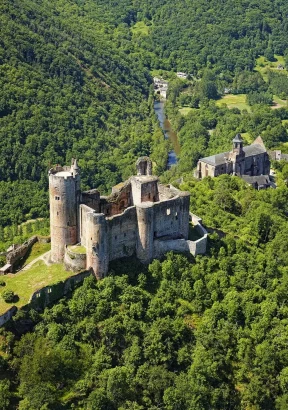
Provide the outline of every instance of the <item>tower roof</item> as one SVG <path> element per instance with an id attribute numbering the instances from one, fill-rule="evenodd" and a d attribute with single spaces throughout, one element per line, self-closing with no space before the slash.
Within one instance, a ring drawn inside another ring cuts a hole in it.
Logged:
<path id="1" fill-rule="evenodd" d="M 77 159 L 74 159 L 74 163 L 73 166 L 74 170 L 79 170 L 78 163 L 77 164 Z"/>
<path id="2" fill-rule="evenodd" d="M 233 140 L 233 143 L 239 142 L 243 142 L 243 140 L 240 133 L 237 133 Z"/>

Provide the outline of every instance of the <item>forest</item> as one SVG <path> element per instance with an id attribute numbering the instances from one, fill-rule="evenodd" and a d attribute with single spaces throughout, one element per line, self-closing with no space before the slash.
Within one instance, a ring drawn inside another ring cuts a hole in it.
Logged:
<path id="1" fill-rule="evenodd" d="M 287 151 L 288 104 L 275 108 L 274 101 L 287 101 L 288 28 L 287 21 L 288 6 L 285 1 L 206 0 L 141 0 L 3 0 L 0 5 L 0 85 L 0 251 L 14 241 L 21 241 L 39 228 L 46 234 L 48 229 L 48 169 L 55 164 L 69 164 L 72 157 L 78 158 L 81 171 L 82 189 L 97 188 L 103 193 L 135 172 L 134 163 L 138 156 L 151 155 L 155 172 L 164 181 L 191 193 L 191 211 L 201 217 L 209 233 L 209 247 L 206 255 L 195 257 L 170 253 L 145 267 L 133 259 L 117 261 L 111 264 L 108 277 L 98 282 L 91 276 L 68 297 L 42 311 L 33 309 L 19 310 L 12 320 L 0 330 L 0 409 L 41 410 L 73 409 L 102 410 L 286 410 L 288 406 L 288 312 L 287 307 L 288 283 L 287 234 L 288 196 L 288 163 L 276 162 L 272 164 L 277 174 L 277 190 L 255 191 L 234 175 L 196 181 L 193 177 L 193 169 L 200 157 L 231 149 L 231 139 L 239 131 L 248 145 L 261 133 L 266 148 Z M 166 171 L 167 157 L 172 145 L 164 138 L 153 110 L 153 74 L 169 78 L 169 91 L 165 109 L 173 128 L 177 132 L 181 148 L 177 166 Z M 233 96 L 245 95 L 245 108 L 230 108 L 221 101 L 226 89 Z M 176 70 L 189 73 L 187 80 L 176 79 Z M 23 232 L 22 222 L 41 217 L 33 226 L 28 223 Z M 278 55 L 286 68 L 281 72 L 276 69 Z"/>

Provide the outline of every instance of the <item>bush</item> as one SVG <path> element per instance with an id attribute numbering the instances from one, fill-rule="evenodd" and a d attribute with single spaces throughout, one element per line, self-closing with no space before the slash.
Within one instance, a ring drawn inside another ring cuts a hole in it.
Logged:
<path id="1" fill-rule="evenodd" d="M 6 285 L 4 280 L 0 280 L 0 286 L 5 286 Z"/>
<path id="2" fill-rule="evenodd" d="M 15 295 L 13 291 L 9 290 L 5 290 L 4 292 L 3 290 L 2 296 L 3 300 L 7 303 L 12 303 L 14 301 Z"/>

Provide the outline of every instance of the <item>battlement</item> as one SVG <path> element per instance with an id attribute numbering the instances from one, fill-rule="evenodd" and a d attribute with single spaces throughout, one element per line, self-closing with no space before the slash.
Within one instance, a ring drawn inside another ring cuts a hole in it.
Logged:
<path id="1" fill-rule="evenodd" d="M 60 177 L 66 179 L 70 177 L 75 178 L 78 174 L 79 176 L 79 170 L 77 162 L 77 160 L 73 159 L 72 160 L 71 166 L 63 166 L 57 165 L 51 168 L 48 173 L 49 177 Z"/>
<path id="2" fill-rule="evenodd" d="M 67 245 L 74 245 L 80 243 L 86 250 L 86 269 L 91 269 L 97 278 L 101 278 L 107 274 L 110 261 L 135 254 L 143 263 L 148 263 L 166 248 L 164 242 L 170 240 L 169 247 L 171 247 L 171 241 L 187 241 L 189 230 L 189 214 L 190 194 L 179 190 L 171 185 L 163 185 L 159 183 L 158 177 L 152 175 L 152 161 L 146 157 L 142 157 L 137 162 L 137 175 L 112 188 L 112 193 L 108 196 L 100 196 L 99 190 L 92 190 L 81 193 L 79 186 L 80 176 L 76 161 L 72 161 L 71 167 L 64 167 L 56 166 L 49 172 L 50 192 L 50 210 L 52 253 L 52 260 L 58 262 L 65 259 L 65 263 L 75 267 L 68 250 Z"/>

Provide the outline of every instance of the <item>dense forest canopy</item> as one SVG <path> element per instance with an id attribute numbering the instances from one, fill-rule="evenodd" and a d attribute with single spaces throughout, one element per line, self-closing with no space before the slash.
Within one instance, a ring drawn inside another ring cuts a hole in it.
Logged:
<path id="1" fill-rule="evenodd" d="M 271 1 L 251 2 L 226 0 L 220 4 L 216 1 L 131 1 L 57 0 L 52 2 L 31 0 L 4 0 L 1 4 L 0 78 L 2 91 L 0 99 L 0 181 L 10 184 L 4 187 L 5 192 L 18 180 L 33 182 L 32 192 L 47 190 L 47 171 L 53 163 L 69 163 L 72 157 L 77 157 L 81 166 L 83 188 L 98 187 L 105 193 L 115 184 L 133 174 L 133 162 L 138 155 L 151 154 L 158 166 L 157 171 L 161 173 L 165 168 L 168 147 L 151 112 L 151 99 L 147 101 L 152 80 L 148 71 L 158 69 L 183 70 L 201 78 L 206 69 L 210 69 L 223 90 L 224 84 L 232 84 L 235 77 L 244 70 L 252 72 L 257 57 L 261 54 L 273 59 L 274 53 L 285 55 L 287 47 L 287 5 L 282 1 Z M 18 223 L 25 219 L 18 215 L 30 213 L 10 201 L 9 205 L 18 217 L 6 214 L 0 220 L 0 225 Z M 250 94 L 249 103 L 271 101 L 271 91 L 256 89 L 261 95 Z M 273 74 L 270 79 L 274 93 L 278 93 L 284 79 Z M 30 211 L 33 216 L 47 216 L 47 196 L 42 196 L 38 215 Z M 217 91 L 211 81 L 207 85 L 209 99 Z M 2 200 L 0 194 L 0 208 L 6 206 Z"/>
<path id="2" fill-rule="evenodd" d="M 180 188 L 191 191 L 191 208 L 203 217 L 204 223 L 214 229 L 209 241 L 209 250 L 206 256 L 194 258 L 170 254 L 162 261 L 154 261 L 147 269 L 136 261 L 118 262 L 111 266 L 108 277 L 97 283 L 93 277 L 87 279 L 70 300 L 64 300 L 41 315 L 35 311 L 19 312 L 6 332 L 2 331 L 0 338 L 1 345 L 0 368 L 4 377 L 0 382 L 0 406 L 5 409 L 17 402 L 16 392 L 20 397 L 20 410 L 57 409 L 93 409 L 101 410 L 131 409 L 204 410 L 245 409 L 286 410 L 288 401 L 287 302 L 288 287 L 287 274 L 287 210 L 288 188 L 284 185 L 277 190 L 255 191 L 237 177 L 223 176 L 213 179 L 207 178 L 197 183 L 189 177 Z M 19 330 L 37 322 L 34 332 L 25 334 L 19 341 Z"/>
<path id="3" fill-rule="evenodd" d="M 48 217 L 47 170 L 55 163 L 68 164 L 73 156 L 79 159 L 83 188 L 98 187 L 103 193 L 133 173 L 135 159 L 140 155 L 152 155 L 155 174 L 160 174 L 163 181 L 171 183 L 191 193 L 191 211 L 199 215 L 210 233 L 208 255 L 196 257 L 169 254 L 145 267 L 133 260 L 116 262 L 110 268 L 108 277 L 98 283 L 92 276 L 68 298 L 42 312 L 31 309 L 20 311 L 0 333 L 0 408 L 27 410 L 61 409 L 126 410 L 242 410 L 286 410 L 288 406 L 287 298 L 288 290 L 287 225 L 288 205 L 288 164 L 283 162 L 273 164 L 277 171 L 278 189 L 258 192 L 249 187 L 240 178 L 227 176 L 199 181 L 193 180 L 192 171 L 199 157 L 230 149 L 232 137 L 239 131 L 247 144 L 261 134 L 267 147 L 286 149 L 288 112 L 287 107 L 272 110 L 270 106 L 275 97 L 288 98 L 287 72 L 255 70 L 256 59 L 261 56 L 271 63 L 278 54 L 286 61 L 288 46 L 287 5 L 285 1 L 147 0 L 3 0 L 0 5 L 1 32 L 0 50 L 0 240 L 3 245 L 34 233 L 29 223 L 24 233 L 20 222 L 39 216 Z M 165 173 L 169 143 L 165 141 L 153 112 L 152 77 L 153 72 L 164 73 L 169 79 L 169 94 L 165 109 L 179 138 L 181 149 L 178 166 Z M 246 95 L 245 109 L 216 105 L 225 88 L 235 95 Z M 176 79 L 175 71 L 189 72 L 188 81 Z M 47 230 L 47 220 L 35 223 Z M 185 117 L 180 107 L 190 108 Z"/>
<path id="4" fill-rule="evenodd" d="M 133 163 L 138 155 L 151 154 L 157 144 L 158 165 L 165 164 L 166 149 L 161 150 L 162 135 L 154 118 L 150 116 L 150 109 L 147 102 L 149 91 L 150 75 L 138 62 L 130 58 L 115 44 L 111 35 L 105 33 L 105 24 L 96 24 L 83 13 L 80 7 L 68 1 L 15 1 L 1 1 L 0 80 L 1 84 L 0 111 L 0 181 L 12 184 L 19 179 L 33 181 L 34 191 L 47 187 L 47 173 L 50 166 L 55 163 L 68 164 L 72 157 L 78 157 L 82 172 L 83 187 L 99 186 L 106 193 L 111 186 L 133 173 Z M 2 225 L 7 223 L 7 217 L 0 220 Z M 47 206 L 47 196 L 42 204 Z M 0 198 L 1 209 L 5 205 Z M 19 218 L 14 218 L 14 222 L 20 222 Z M 10 207 L 15 208 L 11 200 Z M 39 209 L 39 214 L 46 217 Z"/>

